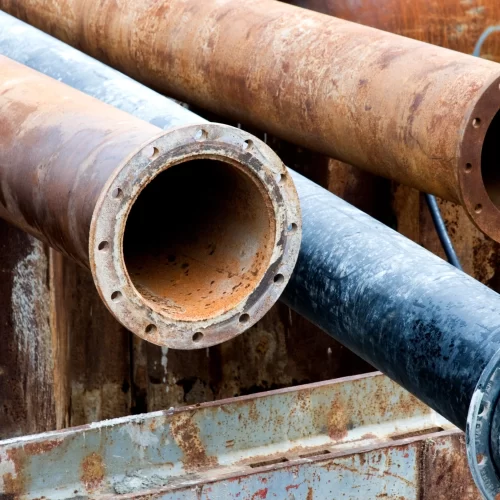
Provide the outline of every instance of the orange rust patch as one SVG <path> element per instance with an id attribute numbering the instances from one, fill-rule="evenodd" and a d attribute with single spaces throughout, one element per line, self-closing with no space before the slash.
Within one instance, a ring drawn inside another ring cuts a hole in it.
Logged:
<path id="1" fill-rule="evenodd" d="M 81 468 L 82 469 L 81 480 L 88 492 L 89 491 L 94 491 L 102 484 L 105 474 L 105 466 L 101 457 L 98 453 L 93 452 L 82 461 Z"/>
<path id="2" fill-rule="evenodd" d="M 59 446 L 64 441 L 60 440 L 53 440 L 49 441 L 45 441 L 41 442 L 29 443 L 24 446 L 24 450 L 27 455 L 37 455 L 45 453 Z"/>
<path id="3" fill-rule="evenodd" d="M 426 440 L 423 450 L 423 458 L 421 462 L 423 480 L 422 484 L 423 500 L 446 500 L 450 499 L 475 500 L 481 497 L 475 485 L 469 469 L 465 447 L 465 437 L 460 434 L 446 438 L 435 438 Z M 495 499 L 500 500 L 500 496 Z"/>
<path id="4" fill-rule="evenodd" d="M 313 491 L 312 487 L 309 487 L 308 490 L 307 499 L 305 500 L 313 500 Z"/>
<path id="5" fill-rule="evenodd" d="M 3 475 L 4 489 L 5 489 L 4 493 L 16 494 L 20 494 L 24 493 L 25 489 L 24 467 L 25 455 L 23 449 L 15 448 L 7 451 L 7 456 L 14 466 L 15 474 L 7 473 Z"/>
<path id="6" fill-rule="evenodd" d="M 259 414 L 255 400 L 252 400 L 249 405 L 249 419 L 255 422 L 257 422 L 259 419 Z"/>
<path id="7" fill-rule="evenodd" d="M 338 400 L 333 400 L 330 411 L 328 417 L 328 432 L 331 439 L 336 440 L 340 440 L 346 437 L 348 433 L 347 429 L 349 421 L 349 416 L 345 409 L 342 405 Z"/>
<path id="8" fill-rule="evenodd" d="M 170 425 L 170 430 L 175 441 L 182 451 L 183 455 L 182 461 L 184 466 L 187 471 L 193 471 L 201 468 L 210 467 L 214 467 L 218 463 L 216 457 L 212 456 L 208 456 L 199 435 L 199 429 L 192 419 L 192 415 L 186 413 L 182 413 L 173 416 Z"/>
<path id="9" fill-rule="evenodd" d="M 19 478 L 15 477 L 10 473 L 5 473 L 2 477 L 4 485 L 4 492 L 6 495 L 13 494 L 21 494 L 24 488 L 24 486 Z"/>

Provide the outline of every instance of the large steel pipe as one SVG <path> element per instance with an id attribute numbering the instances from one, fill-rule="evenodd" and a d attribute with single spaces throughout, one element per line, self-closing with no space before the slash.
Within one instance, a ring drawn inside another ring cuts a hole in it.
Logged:
<path id="1" fill-rule="evenodd" d="M 274 134 L 344 161 L 463 205 L 480 229 L 500 242 L 500 177 L 497 173 L 496 136 L 500 127 L 500 69 L 496 64 L 303 9 L 271 0 L 168 0 L 125 1 L 103 0 L 0 0 L 0 7 L 139 79 L 174 96 L 251 124 Z"/>
<path id="2" fill-rule="evenodd" d="M 500 348 L 500 296 L 478 282 L 335 196 L 288 169 L 295 182 L 302 206 L 304 235 L 297 267 L 282 298 L 285 302 L 397 381 L 464 430 L 469 413 L 469 429 L 480 429 L 482 434 L 469 433 L 469 455 L 476 480 L 483 491 L 487 491 L 484 481 L 488 480 L 500 493 L 500 483 L 492 466 L 494 458 L 489 451 L 490 436 L 493 441 L 499 434 L 490 430 L 489 422 L 497 405 L 487 402 L 500 392 L 500 383 L 493 378 L 500 363 L 498 352 Z M 98 86 L 92 90 L 87 81 L 92 78 L 87 69 L 100 64 L 9 16 L 0 14 L 0 53 L 7 54 L 89 92 L 99 92 Z M 165 98 L 113 71 L 101 85 L 115 84 L 117 89 L 113 96 L 101 94 L 101 98 L 123 109 L 133 106 L 135 95 L 143 95 L 145 106 L 135 107 L 132 112 L 137 116 L 150 117 Z M 490 462 L 482 461 L 489 452 Z M 149 93 L 151 105 L 147 105 Z"/>
<path id="3" fill-rule="evenodd" d="M 115 317 L 129 330 L 156 344 L 185 349 L 214 345 L 239 334 L 260 318 L 278 298 L 292 271 L 300 244 L 300 217 L 296 192 L 283 164 L 265 144 L 246 132 L 224 125 L 204 123 L 173 128 L 168 132 L 129 115 L 5 57 L 0 55 L 0 216 L 44 241 L 90 269 L 101 297 Z M 174 114 L 180 117 L 185 110 L 168 101 L 157 112 L 165 112 L 174 106 Z M 33 48 L 36 44 L 17 34 L 17 45 Z M 83 74 L 76 59 L 74 73 Z M 156 102 L 150 101 L 152 117 Z M 123 89 L 127 87 L 127 79 L 122 77 Z M 99 69 L 89 67 L 88 71 L 95 74 Z"/>
<path id="4" fill-rule="evenodd" d="M 340 18 L 405 36 L 461 52 L 471 54 L 475 51 L 482 36 L 491 27 L 500 23 L 500 3 L 496 0 L 470 0 L 466 1 L 452 0 L 431 1 L 427 0 L 364 0 L 355 2 L 348 0 L 283 0 L 288 3 Z M 500 61 L 500 34 L 491 32 L 481 45 L 481 55 L 489 60 Z"/>

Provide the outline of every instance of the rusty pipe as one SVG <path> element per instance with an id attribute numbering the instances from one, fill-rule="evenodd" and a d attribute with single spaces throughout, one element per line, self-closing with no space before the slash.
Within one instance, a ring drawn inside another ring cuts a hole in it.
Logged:
<path id="1" fill-rule="evenodd" d="M 229 339 L 245 330 L 262 316 L 278 298 L 293 269 L 300 243 L 300 220 L 297 197 L 293 183 L 280 160 L 264 143 L 247 133 L 225 125 L 205 123 L 174 128 L 166 131 L 129 115 L 5 57 L 0 55 L 0 216 L 42 240 L 91 270 L 101 298 L 120 323 L 141 337 L 156 344 L 185 349 L 209 346 Z M 287 230 L 293 222 L 295 231 Z"/>
<path id="2" fill-rule="evenodd" d="M 490 27 L 500 23 L 500 3 L 496 0 L 471 0 L 467 1 L 449 0 L 432 1 L 424 0 L 364 0 L 357 2 L 346 0 L 283 0 L 287 3 L 379 29 L 468 54 L 472 54 L 478 41 Z M 496 32 L 487 37 L 481 47 L 481 56 L 492 61 L 500 62 L 500 34 Z"/>
<path id="3" fill-rule="evenodd" d="M 500 178 L 497 174 L 495 137 L 500 127 L 500 67 L 493 63 L 272 0 L 204 0 L 147 0 L 142 2 L 105 0 L 0 0 L 1 8 L 87 52 L 151 86 L 176 97 L 251 124 L 274 134 L 372 172 L 461 204 L 479 228 L 500 242 Z"/>

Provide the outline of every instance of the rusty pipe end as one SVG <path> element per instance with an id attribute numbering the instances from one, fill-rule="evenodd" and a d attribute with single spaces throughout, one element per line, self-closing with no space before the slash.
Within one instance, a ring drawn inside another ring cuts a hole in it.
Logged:
<path id="1" fill-rule="evenodd" d="M 282 162 L 266 144 L 244 131 L 220 124 L 203 124 L 172 129 L 145 146 L 116 171 L 102 192 L 93 214 L 89 245 L 90 265 L 98 291 L 112 314 L 128 329 L 150 342 L 171 348 L 188 349 L 207 347 L 227 340 L 245 331 L 266 313 L 279 297 L 290 277 L 298 255 L 301 233 L 299 201 L 293 182 Z"/>
<path id="2" fill-rule="evenodd" d="M 458 155 L 458 162 L 459 198 L 469 217 L 480 230 L 496 241 L 500 242 L 500 151 L 499 143 L 500 133 L 500 77 L 497 76 L 485 85 L 478 99 L 472 103 L 462 127 L 462 138 Z"/>

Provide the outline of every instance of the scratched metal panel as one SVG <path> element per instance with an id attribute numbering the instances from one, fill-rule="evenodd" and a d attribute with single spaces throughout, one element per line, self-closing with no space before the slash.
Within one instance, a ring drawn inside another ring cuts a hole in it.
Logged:
<path id="1" fill-rule="evenodd" d="M 380 448 L 382 442 L 400 439 L 425 431 L 452 428 L 445 420 L 385 376 L 376 373 L 234 399 L 149 414 L 106 421 L 78 428 L 0 442 L 0 492 L 34 498 L 45 494 L 55 499 L 91 493 L 122 493 L 153 487 L 188 486 L 192 483 L 235 474 L 239 476 L 259 468 L 290 461 L 308 462 L 310 455 L 342 454 L 351 453 L 354 446 L 371 450 Z"/>
<path id="2" fill-rule="evenodd" d="M 398 499 L 411 500 L 419 500 L 419 461 L 421 445 L 420 440 L 410 444 L 389 446 L 386 442 L 385 447 L 365 452 L 351 454 L 330 460 L 304 462 L 260 472 L 228 478 L 214 478 L 213 482 L 174 490 L 154 493 L 152 497 L 143 493 L 134 494 L 131 487 L 126 498 L 152 498 L 166 500 L 212 500 L 223 499 L 254 500 L 262 499 L 347 500 L 360 500 L 375 499 L 394 500 Z"/>

